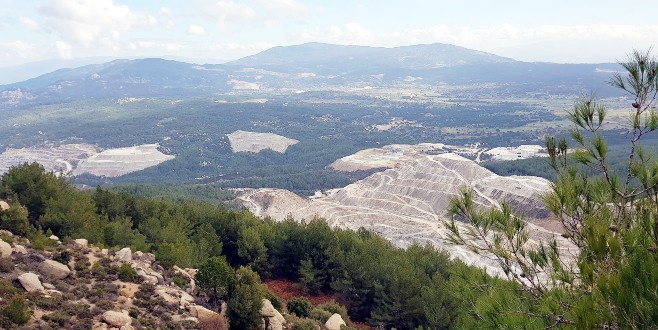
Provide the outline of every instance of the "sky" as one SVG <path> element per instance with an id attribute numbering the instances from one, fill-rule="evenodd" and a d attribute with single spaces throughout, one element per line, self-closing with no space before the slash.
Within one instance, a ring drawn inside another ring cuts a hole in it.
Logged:
<path id="1" fill-rule="evenodd" d="M 622 61 L 633 48 L 644 49 L 658 45 L 658 0 L 554 0 L 550 1 L 514 0 L 407 0 L 403 1 L 383 0 L 218 0 L 0 0 L 0 68 L 49 59 L 78 59 L 90 57 L 132 58 L 139 57 L 164 57 L 216 63 L 251 55 L 272 47 L 314 42 L 390 47 L 431 43 L 447 43 L 526 61 L 543 61 L 563 63 L 585 63 Z"/>

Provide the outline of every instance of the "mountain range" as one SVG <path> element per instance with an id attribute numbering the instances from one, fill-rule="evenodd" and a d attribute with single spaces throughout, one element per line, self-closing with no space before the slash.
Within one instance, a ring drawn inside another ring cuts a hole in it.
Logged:
<path id="1" fill-rule="evenodd" d="M 119 60 L 73 68 L 62 69 L 20 82 L 0 86 L 0 107 L 25 106 L 82 99 L 98 99 L 124 97 L 181 97 L 224 94 L 247 90 L 251 94 L 285 95 L 295 91 L 320 91 L 356 88 L 447 85 L 452 86 L 492 85 L 497 94 L 524 96 L 529 92 L 556 95 L 585 92 L 593 86 L 598 95 L 606 96 L 612 92 L 603 82 L 609 73 L 617 69 L 617 64 L 563 64 L 522 62 L 496 55 L 445 44 L 418 45 L 392 48 L 336 45 L 316 43 L 308 43 L 294 46 L 275 47 L 257 54 L 223 64 L 209 64 L 201 65 L 157 58 Z"/>

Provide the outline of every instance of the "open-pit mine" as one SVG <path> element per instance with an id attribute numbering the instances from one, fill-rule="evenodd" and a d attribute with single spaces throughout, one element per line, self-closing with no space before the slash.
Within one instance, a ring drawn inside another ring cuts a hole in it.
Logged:
<path id="1" fill-rule="evenodd" d="M 498 207 L 501 201 L 507 201 L 517 213 L 522 214 L 529 220 L 530 244 L 556 239 L 564 250 L 573 250 L 573 246 L 560 236 L 556 229 L 560 226 L 550 215 L 539 197 L 550 190 L 550 182 L 542 178 L 517 176 L 505 177 L 497 175 L 474 162 L 455 153 L 432 154 L 441 149 L 442 145 L 411 147 L 398 146 L 392 148 L 393 153 L 376 155 L 374 151 L 365 154 L 373 159 L 372 165 L 364 164 L 363 151 L 359 157 L 345 158 L 331 166 L 344 170 L 370 168 L 389 168 L 342 188 L 318 193 L 310 198 L 298 196 L 286 190 L 274 189 L 237 189 L 238 200 L 255 214 L 281 220 L 289 216 L 298 219 L 324 218 L 333 226 L 354 229 L 365 228 L 381 235 L 399 246 L 404 247 L 416 242 L 429 243 L 436 247 L 446 249 L 452 256 L 486 269 L 491 274 L 502 274 L 495 260 L 478 255 L 463 247 L 450 245 L 446 240 L 447 231 L 442 222 L 449 217 L 448 210 L 450 199 L 466 187 L 473 189 L 475 202 L 482 207 Z M 465 229 L 470 225 L 463 223 L 458 224 Z"/>

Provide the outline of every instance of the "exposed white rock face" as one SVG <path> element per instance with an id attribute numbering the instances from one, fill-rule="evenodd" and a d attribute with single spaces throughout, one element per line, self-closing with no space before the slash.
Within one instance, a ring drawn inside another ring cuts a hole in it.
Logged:
<path id="1" fill-rule="evenodd" d="M 10 207 L 8 203 L 4 201 L 0 200 L 0 209 L 1 211 L 8 210 Z"/>
<path id="2" fill-rule="evenodd" d="M 278 310 L 275 309 L 272 304 L 268 299 L 263 299 L 262 303 L 261 314 L 261 315 L 265 317 L 276 318 L 279 322 L 283 324 L 286 322 L 285 319 Z"/>
<path id="3" fill-rule="evenodd" d="M 347 325 L 339 314 L 335 313 L 326 321 L 325 326 L 327 330 L 340 330 L 341 325 Z"/>
<path id="4" fill-rule="evenodd" d="M 202 306 L 196 305 L 190 305 L 189 308 L 190 312 L 193 317 L 195 317 L 201 321 L 212 319 L 220 317 L 220 315 L 216 312 L 208 309 Z"/>
<path id="5" fill-rule="evenodd" d="M 550 181 L 535 177 L 501 177 L 480 166 L 475 162 L 455 154 L 430 155 L 417 153 L 413 161 L 372 175 L 364 179 L 316 198 L 307 199 L 281 189 L 236 189 L 239 201 L 258 216 L 268 216 L 281 221 L 289 215 L 298 220 L 319 217 L 326 219 L 329 225 L 356 230 L 362 227 L 379 234 L 401 247 L 405 247 L 415 242 L 430 243 L 437 247 L 446 249 L 452 256 L 457 257 L 468 263 L 483 267 L 492 275 L 501 275 L 502 271 L 494 260 L 480 256 L 462 247 L 453 245 L 445 240 L 447 231 L 441 222 L 449 217 L 448 210 L 450 199 L 467 187 L 473 188 L 475 204 L 484 207 L 497 207 L 502 200 L 509 202 L 515 212 L 525 214 L 531 221 L 528 227 L 532 243 L 556 237 L 563 248 L 574 248 L 568 242 L 555 233 L 542 227 L 549 223 L 549 214 L 538 195 L 550 190 Z M 466 228 L 468 224 L 458 223 L 461 228 Z"/>
<path id="6" fill-rule="evenodd" d="M 116 261 L 126 263 L 130 263 L 132 260 L 132 253 L 130 248 L 126 247 L 116 252 L 114 257 Z"/>
<path id="7" fill-rule="evenodd" d="M 125 326 L 130 325 L 132 321 L 131 317 L 127 314 L 121 313 L 122 312 L 110 311 L 106 311 L 102 316 L 103 321 L 115 327 L 121 327 Z"/>
<path id="8" fill-rule="evenodd" d="M 81 248 L 87 248 L 88 246 L 88 240 L 86 239 L 75 239 L 73 242 L 75 245 Z"/>
<path id="9" fill-rule="evenodd" d="M 37 292 L 44 292 L 44 287 L 41 283 L 37 275 L 33 273 L 27 272 L 29 273 L 24 273 L 18 276 L 18 280 L 25 290 L 30 293 Z"/>
<path id="10" fill-rule="evenodd" d="M 39 270 L 41 274 L 48 278 L 55 279 L 62 279 L 67 277 L 71 272 L 69 268 L 65 265 L 53 260 L 46 260 L 42 262 L 39 267 Z"/>
<path id="11" fill-rule="evenodd" d="M 0 256 L 4 258 L 7 257 L 8 257 L 13 253 L 12 248 L 10 244 L 4 241 L 0 240 Z"/>
<path id="12" fill-rule="evenodd" d="M 49 238 L 49 239 L 57 241 L 59 241 L 59 237 L 54 235 L 51 235 Z"/>
<path id="13" fill-rule="evenodd" d="M 24 246 L 16 244 L 13 249 L 14 252 L 25 255 L 28 253 L 27 250 Z"/>
<path id="14" fill-rule="evenodd" d="M 268 320 L 266 322 L 267 325 L 266 330 L 283 330 L 283 324 L 279 319 L 275 318 L 268 318 Z"/>

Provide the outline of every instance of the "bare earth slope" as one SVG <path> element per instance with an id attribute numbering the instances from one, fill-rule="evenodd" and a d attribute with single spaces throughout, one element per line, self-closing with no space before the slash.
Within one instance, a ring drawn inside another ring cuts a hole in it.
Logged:
<path id="1" fill-rule="evenodd" d="M 454 256 L 487 269 L 491 274 L 500 274 L 498 267 L 492 260 L 478 256 L 463 248 L 450 245 L 444 240 L 447 232 L 440 220 L 446 219 L 449 202 L 463 187 L 469 186 L 473 188 L 476 202 L 483 206 L 497 206 L 499 201 L 507 200 L 515 209 L 533 219 L 530 225 L 531 237 L 533 241 L 545 240 L 557 235 L 544 228 L 550 228 L 549 215 L 538 196 L 549 189 L 550 183 L 545 179 L 533 177 L 501 177 L 481 167 L 474 162 L 454 153 L 435 155 L 417 154 L 414 161 L 372 175 L 355 183 L 313 199 L 303 198 L 285 190 L 269 189 L 241 189 L 238 195 L 243 204 L 258 215 L 271 217 L 280 220 L 290 215 L 297 219 L 319 217 L 325 218 L 331 225 L 355 229 L 362 227 L 380 234 L 402 248 L 414 242 L 428 242 L 438 247 L 445 248 Z M 566 242 L 557 234 L 558 239 L 566 246 Z"/>

